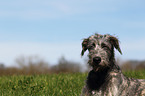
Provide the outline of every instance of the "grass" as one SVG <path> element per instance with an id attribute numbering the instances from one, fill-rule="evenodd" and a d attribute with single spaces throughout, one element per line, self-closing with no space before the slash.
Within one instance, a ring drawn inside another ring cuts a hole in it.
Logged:
<path id="1" fill-rule="evenodd" d="M 82 87 L 84 84 L 85 83 L 81 81 L 84 81 L 87 75 L 88 74 L 74 73 L 75 74 L 71 73 L 67 74 L 68 73 L 60 73 L 62 74 L 57 74 L 43 75 L 39 75 L 23 76 L 25 75 L 17 76 L 4 76 L 0 77 L 0 96 L 78 96 L 81 92 Z"/>
<path id="2" fill-rule="evenodd" d="M 141 79 L 145 79 L 145 70 L 140 70 L 136 71 L 132 70 L 133 71 L 125 71 L 123 72 L 125 76 L 133 78 Z"/>
<path id="3" fill-rule="evenodd" d="M 32 75 L 28 76 L 24 75 L 15 76 L 17 75 L 11 76 L 1 76 L 0 79 L 0 96 L 79 96 L 81 92 L 81 90 L 84 84 L 84 82 L 86 78 L 87 74 L 85 73 L 59 73 L 61 74 L 56 74 L 38 75 Z M 138 78 L 144 78 L 145 80 L 145 71 L 141 70 L 143 71 L 128 71 L 124 72 L 125 75 L 129 77 Z"/>

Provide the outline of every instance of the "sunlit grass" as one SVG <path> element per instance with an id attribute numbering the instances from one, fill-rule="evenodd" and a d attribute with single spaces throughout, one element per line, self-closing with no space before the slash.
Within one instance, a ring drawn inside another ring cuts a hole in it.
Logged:
<path id="1" fill-rule="evenodd" d="M 36 96 L 78 96 L 81 92 L 82 86 L 84 85 L 84 81 L 86 77 L 87 74 L 77 73 L 68 73 L 70 74 L 64 73 L 66 74 L 62 73 L 60 74 L 56 74 L 44 75 L 40 75 L 22 76 L 24 75 L 18 76 L 4 76 L 0 77 L 0 95 L 3 96 L 31 96 L 29 95 Z"/>
<path id="2" fill-rule="evenodd" d="M 0 96 L 79 96 L 82 88 L 85 83 L 86 82 L 84 82 L 87 76 L 87 73 L 59 73 L 61 74 L 56 74 L 38 75 L 23 75 L 15 76 L 17 75 L 11 76 L 4 76 L 0 77 Z M 141 71 L 129 71 L 123 72 L 126 76 L 134 78 L 144 78 L 145 80 L 145 71 L 143 70 Z"/>

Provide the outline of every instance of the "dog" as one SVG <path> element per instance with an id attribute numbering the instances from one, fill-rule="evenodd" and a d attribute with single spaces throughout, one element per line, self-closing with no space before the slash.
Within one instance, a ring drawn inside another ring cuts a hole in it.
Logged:
<path id="1" fill-rule="evenodd" d="M 88 77 L 87 78 L 86 83 L 82 90 L 81 96 L 145 96 L 145 80 L 143 79 L 135 79 L 124 76 L 120 68 L 116 63 L 114 53 L 114 49 L 118 50 L 121 55 L 122 53 L 122 52 L 119 45 L 119 40 L 114 36 L 107 34 L 103 35 L 99 34 L 95 34 L 83 40 L 82 45 L 82 50 L 81 55 L 83 56 L 86 50 L 87 51 L 88 49 L 89 53 L 88 56 L 89 58 L 88 63 L 92 68 L 92 70 L 88 73 Z"/>

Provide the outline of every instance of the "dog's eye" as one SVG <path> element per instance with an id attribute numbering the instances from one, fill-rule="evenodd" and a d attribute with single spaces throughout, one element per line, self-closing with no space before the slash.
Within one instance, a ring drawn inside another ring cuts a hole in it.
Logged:
<path id="1" fill-rule="evenodd" d="M 108 46 L 106 44 L 102 43 L 101 46 L 103 48 L 108 48 Z"/>
<path id="2" fill-rule="evenodd" d="M 95 47 L 95 43 L 93 43 L 92 46 Z"/>
<path id="3" fill-rule="evenodd" d="M 89 46 L 89 50 L 94 48 L 96 46 L 94 42 L 93 44 Z"/>

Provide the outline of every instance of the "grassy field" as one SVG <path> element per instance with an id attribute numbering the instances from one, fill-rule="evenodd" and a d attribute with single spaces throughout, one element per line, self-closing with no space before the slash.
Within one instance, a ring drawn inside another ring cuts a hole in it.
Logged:
<path id="1" fill-rule="evenodd" d="M 81 92 L 81 90 L 84 84 L 84 82 L 86 78 L 87 74 L 85 73 L 59 73 L 61 74 L 56 74 L 38 75 L 34 75 L 26 76 L 22 75 L 16 76 L 1 76 L 0 79 L 0 96 L 79 96 Z M 127 71 L 129 72 L 124 72 L 124 74 L 130 77 L 139 78 L 144 78 L 145 80 L 145 71 Z"/>

